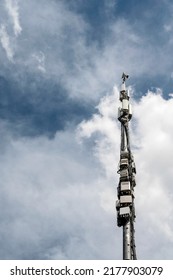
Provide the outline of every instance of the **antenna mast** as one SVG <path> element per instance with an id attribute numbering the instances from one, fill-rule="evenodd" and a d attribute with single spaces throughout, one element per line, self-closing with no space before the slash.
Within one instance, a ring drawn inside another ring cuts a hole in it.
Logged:
<path id="1" fill-rule="evenodd" d="M 120 154 L 120 158 L 118 174 L 120 174 L 119 184 L 117 190 L 118 199 L 116 203 L 117 215 L 117 224 L 119 227 L 123 227 L 123 260 L 136 260 L 137 258 L 136 254 L 135 237 L 135 231 L 134 226 L 135 218 L 134 193 L 134 188 L 136 184 L 135 178 L 136 170 L 135 164 L 133 156 L 131 152 L 130 144 L 129 131 L 129 122 L 132 117 L 132 111 L 131 106 L 129 103 L 130 98 L 127 89 L 126 91 L 125 81 L 129 76 L 123 73 L 122 78 L 122 83 L 120 93 L 120 100 L 122 105 L 118 110 L 118 119 L 121 124 L 121 137 Z"/>

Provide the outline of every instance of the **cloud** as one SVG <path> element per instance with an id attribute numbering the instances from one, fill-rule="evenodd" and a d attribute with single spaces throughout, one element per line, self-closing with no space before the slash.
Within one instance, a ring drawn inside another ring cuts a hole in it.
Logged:
<path id="1" fill-rule="evenodd" d="M 33 54 L 32 56 L 36 61 L 38 65 L 37 67 L 39 68 L 37 69 L 44 73 L 46 72 L 45 65 L 45 57 L 44 53 L 40 51 L 38 54 Z"/>
<path id="2" fill-rule="evenodd" d="M 119 95 L 117 87 L 114 87 L 113 93 L 112 95 L 108 95 L 102 98 L 99 104 L 96 108 L 97 108 L 100 114 L 94 114 L 92 119 L 87 121 L 83 121 L 78 128 L 78 133 L 79 137 L 89 138 L 95 135 L 94 137 L 96 142 L 95 150 L 95 154 L 98 158 L 104 169 L 108 177 L 113 179 L 115 175 L 115 158 L 119 157 L 118 156 L 117 149 L 114 142 L 119 143 L 119 130 L 118 125 L 116 121 L 116 110 L 117 98 Z"/>
<path id="3" fill-rule="evenodd" d="M 51 79 L 55 84 L 58 80 L 67 93 L 73 98 L 96 101 L 108 91 L 112 86 L 116 79 L 117 83 L 122 71 L 125 69 L 133 76 L 138 76 L 144 74 L 151 68 L 153 52 L 151 48 L 144 46 L 145 40 L 136 32 L 135 28 L 130 26 L 127 20 L 118 18 L 113 22 L 108 22 L 106 36 L 102 36 L 103 44 L 98 44 L 97 40 L 93 40 L 89 39 L 89 34 L 95 32 L 92 25 L 88 22 L 78 13 L 76 13 L 61 1 L 28 1 L 20 1 L 20 16 L 22 23 L 23 32 L 16 38 L 13 49 L 15 49 L 15 62 L 18 66 L 18 72 L 14 74 L 10 73 L 21 81 L 21 75 L 27 75 L 29 70 L 32 74 L 39 66 L 40 71 L 44 72 L 44 62 L 38 65 L 35 60 L 30 58 L 43 52 L 46 59 L 46 77 Z M 12 7 L 12 2 L 7 2 L 10 7 Z M 32 13 L 32 22 L 30 17 Z M 44 7 L 41 10 L 40 6 Z"/>
<path id="4" fill-rule="evenodd" d="M 0 27 L 0 39 L 2 46 L 4 49 L 6 53 L 7 57 L 9 60 L 9 61 L 13 62 L 13 59 L 14 53 L 10 43 L 10 39 L 6 29 L 6 26 L 2 24 Z"/>
<path id="5" fill-rule="evenodd" d="M 112 0 L 108 1 L 104 0 L 105 9 L 106 11 L 109 15 L 112 14 L 112 13 L 114 10 L 116 6 L 117 2 L 117 0 Z"/>
<path id="6" fill-rule="evenodd" d="M 5 18 L 0 26 L 0 38 L 2 46 L 4 49 L 6 53 L 7 57 L 10 62 L 14 62 L 14 56 L 17 45 L 16 44 L 16 40 L 15 40 L 21 32 L 22 30 L 19 20 L 19 11 L 18 0 L 5 0 L 5 6 L 8 13 L 12 20 L 13 24 L 13 29 L 15 37 L 11 34 L 10 35 L 10 30 L 8 22 L 9 21 Z M 3 11 L 2 14 L 2 19 L 4 16 Z"/>
<path id="7" fill-rule="evenodd" d="M 92 155 L 91 151 L 86 150 L 86 147 L 78 143 L 75 139 L 74 133 L 69 131 L 57 133 L 55 138 L 49 140 L 45 137 L 29 138 L 14 138 L 7 131 L 6 125 L 1 125 L 1 132 L 4 137 L 4 141 L 1 140 L 1 162 L 1 167 L 0 172 L 1 176 L 0 197 L 1 202 L 0 207 L 0 225 L 1 246 L 0 259 L 89 259 L 112 258 L 117 254 L 111 248 L 110 235 L 114 241 L 114 224 L 112 224 L 110 214 L 108 214 L 100 204 L 102 191 L 105 187 L 106 183 L 97 166 L 96 160 Z"/>
<path id="8" fill-rule="evenodd" d="M 19 17 L 19 9 L 18 0 L 5 0 L 5 4 L 7 11 L 13 22 L 13 27 L 14 33 L 16 37 L 22 32 L 22 28 L 20 24 Z"/>
<path id="9" fill-rule="evenodd" d="M 172 108 L 173 104 L 173 99 L 165 100 L 159 91 L 155 93 L 149 92 L 138 104 L 135 108 L 135 112 L 134 113 L 138 123 L 134 136 L 140 148 L 135 153 L 135 155 L 138 167 L 138 179 L 140 188 L 137 192 L 136 203 L 147 212 L 147 216 L 142 212 L 139 211 L 139 218 L 146 221 L 138 233 L 140 233 L 148 226 L 152 225 L 151 234 L 152 238 L 157 231 L 158 238 L 156 242 L 161 244 L 161 248 L 157 255 L 156 250 L 153 256 L 161 257 L 171 259 L 172 255 L 168 248 L 166 256 L 162 255 L 164 250 L 164 246 L 171 247 L 173 242 L 172 235 L 173 235 L 172 218 L 173 207 L 171 202 L 173 197 L 172 188 L 172 183 L 173 177 L 171 167 L 173 163 L 172 160 L 171 143 L 173 129 L 171 120 L 173 116 Z"/>
<path id="10" fill-rule="evenodd" d="M 165 24 L 164 26 L 164 30 L 167 32 L 171 32 L 172 30 L 172 25 L 170 24 Z"/>

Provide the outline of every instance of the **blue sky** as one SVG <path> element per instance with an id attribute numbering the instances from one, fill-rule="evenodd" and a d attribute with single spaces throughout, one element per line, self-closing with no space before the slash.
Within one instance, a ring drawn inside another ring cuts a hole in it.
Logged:
<path id="1" fill-rule="evenodd" d="M 173 65 L 172 60 L 173 38 L 173 5 L 171 0 L 130 1 L 112 0 L 0 0 L 0 161 L 0 259 L 122 259 L 122 231 L 116 225 L 116 215 L 115 206 L 118 178 L 116 171 L 119 159 L 120 126 L 117 120 L 117 109 L 119 105 L 118 94 L 123 70 L 131 76 L 128 82 L 134 115 L 131 124 L 131 140 L 137 167 L 136 210 L 137 214 L 136 227 L 136 238 L 138 259 L 173 259 L 173 237 L 172 216 L 173 211 L 172 172 L 173 103 L 172 99 L 173 87 Z"/>

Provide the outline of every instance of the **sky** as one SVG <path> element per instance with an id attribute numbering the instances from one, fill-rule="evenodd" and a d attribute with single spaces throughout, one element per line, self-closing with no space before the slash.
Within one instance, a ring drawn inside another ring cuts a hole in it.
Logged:
<path id="1" fill-rule="evenodd" d="M 122 228 L 117 227 L 115 206 L 119 176 L 117 172 L 120 148 L 120 124 L 117 119 L 117 110 L 120 105 L 119 96 L 122 72 L 129 74 L 127 85 L 130 92 L 133 114 L 130 124 L 131 146 L 137 169 L 135 196 L 136 215 L 135 232 L 138 259 L 173 259 L 173 151 L 172 147 L 173 131 L 173 64 L 172 60 L 173 38 L 173 4 L 171 0 L 149 0 L 143 1 L 131 0 L 125 1 L 117 0 L 0 0 L 0 259 L 84 259 L 88 260 L 111 259 L 122 259 Z"/>

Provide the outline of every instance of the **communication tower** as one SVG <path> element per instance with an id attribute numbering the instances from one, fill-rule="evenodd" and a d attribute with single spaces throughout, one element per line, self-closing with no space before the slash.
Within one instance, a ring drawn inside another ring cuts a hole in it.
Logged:
<path id="1" fill-rule="evenodd" d="M 130 99 L 128 90 L 126 88 L 125 81 L 129 76 L 123 73 L 122 78 L 122 83 L 119 98 L 121 102 L 121 107 L 118 108 L 118 119 L 121 124 L 121 134 L 120 155 L 120 159 L 118 171 L 118 174 L 120 174 L 119 182 L 117 192 L 118 199 L 116 203 L 117 217 L 117 224 L 119 227 L 123 227 L 123 260 L 136 260 L 137 258 L 136 254 L 135 237 L 135 231 L 134 227 L 135 217 L 134 192 L 134 188 L 136 184 L 135 178 L 136 170 L 135 164 L 133 156 L 131 152 L 130 144 L 129 129 L 129 122 L 132 117 L 132 109 L 128 99 Z"/>

